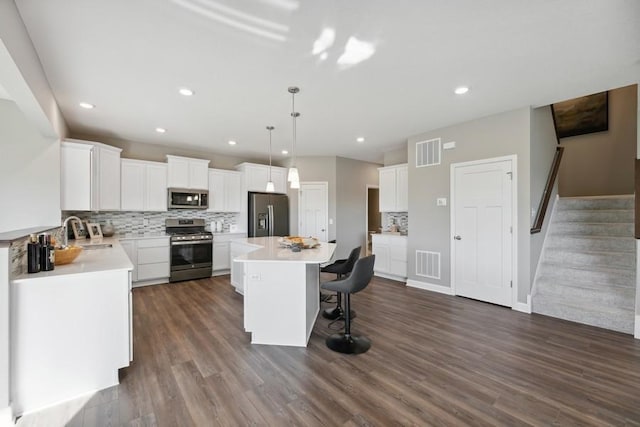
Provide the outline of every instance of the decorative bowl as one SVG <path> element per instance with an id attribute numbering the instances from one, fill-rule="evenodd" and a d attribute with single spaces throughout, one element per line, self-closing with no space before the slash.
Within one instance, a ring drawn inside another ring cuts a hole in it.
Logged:
<path id="1" fill-rule="evenodd" d="M 290 236 L 285 236 L 280 239 L 280 244 L 287 247 L 297 246 L 302 249 L 307 249 L 316 247 L 319 243 L 318 239 L 310 237 Z"/>
<path id="2" fill-rule="evenodd" d="M 74 261 L 81 252 L 82 252 L 83 248 L 78 246 L 68 246 L 64 249 L 60 248 L 55 248 L 55 265 L 62 265 L 69 264 Z"/>

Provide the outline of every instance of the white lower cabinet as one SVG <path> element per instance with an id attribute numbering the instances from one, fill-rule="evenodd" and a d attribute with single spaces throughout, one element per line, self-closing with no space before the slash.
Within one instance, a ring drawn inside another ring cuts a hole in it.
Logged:
<path id="1" fill-rule="evenodd" d="M 246 241 L 238 240 L 230 241 L 231 278 L 229 279 L 237 292 L 244 295 L 244 271 L 246 263 L 234 261 L 235 258 L 241 255 L 260 249 L 262 247 L 246 243 Z"/>
<path id="2" fill-rule="evenodd" d="M 229 274 L 231 267 L 230 243 L 233 239 L 246 237 L 246 233 L 226 233 L 224 234 L 215 234 L 213 241 L 213 257 L 212 264 L 213 276 L 225 274 Z"/>
<path id="3" fill-rule="evenodd" d="M 128 239 L 119 241 L 135 267 L 132 273 L 132 281 L 134 287 L 163 283 L 167 283 L 170 273 L 170 260 L 169 237 L 156 237 L 152 238 Z"/>
<path id="4" fill-rule="evenodd" d="M 396 280 L 406 280 L 407 276 L 407 236 L 378 234 L 372 235 L 372 251 L 376 256 L 374 271 L 376 275 Z"/>

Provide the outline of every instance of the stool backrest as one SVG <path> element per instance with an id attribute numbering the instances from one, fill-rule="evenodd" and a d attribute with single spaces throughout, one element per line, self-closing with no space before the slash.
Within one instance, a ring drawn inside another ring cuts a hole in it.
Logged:
<path id="1" fill-rule="evenodd" d="M 349 273 L 353 270 L 354 266 L 360 255 L 361 250 L 361 246 L 358 246 L 352 250 L 345 264 L 344 265 L 344 274 L 348 274 Z"/>
<path id="2" fill-rule="evenodd" d="M 374 273 L 374 269 L 375 255 L 371 255 L 359 259 L 356 261 L 350 276 L 345 280 L 349 282 L 348 288 L 349 288 L 348 292 L 355 293 L 364 289 L 368 285 L 372 278 Z"/>

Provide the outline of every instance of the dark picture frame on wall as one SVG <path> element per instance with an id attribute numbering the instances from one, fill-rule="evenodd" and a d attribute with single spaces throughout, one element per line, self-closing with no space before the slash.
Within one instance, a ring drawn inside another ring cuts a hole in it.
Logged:
<path id="1" fill-rule="evenodd" d="M 557 103 L 551 105 L 552 113 L 557 136 L 558 139 L 568 137 L 598 132 L 604 131 L 608 131 L 608 91 L 603 92 L 577 98 Z"/>

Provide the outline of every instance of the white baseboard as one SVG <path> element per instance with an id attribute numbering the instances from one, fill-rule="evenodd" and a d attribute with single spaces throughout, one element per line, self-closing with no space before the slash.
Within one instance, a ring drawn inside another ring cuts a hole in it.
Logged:
<path id="1" fill-rule="evenodd" d="M 213 271 L 212 273 L 212 277 L 220 276 L 225 275 L 229 275 L 230 273 L 230 269 L 225 269 L 227 270 L 223 270 Z"/>
<path id="2" fill-rule="evenodd" d="M 634 337 L 636 339 L 640 339 L 640 315 L 636 315 L 635 318 Z"/>
<path id="3" fill-rule="evenodd" d="M 14 427 L 14 418 L 12 410 L 11 406 L 4 408 L 0 409 L 0 427 Z"/>
<path id="4" fill-rule="evenodd" d="M 532 310 L 531 309 L 531 295 L 527 295 L 527 301 L 526 303 L 516 302 L 515 303 L 512 308 L 513 310 L 529 314 L 531 314 Z"/>
<path id="5" fill-rule="evenodd" d="M 403 277 L 385 273 L 374 271 L 374 275 L 380 277 L 381 277 L 392 280 L 404 282 L 406 281 L 406 277 Z"/>
<path id="6" fill-rule="evenodd" d="M 444 294 L 449 295 L 454 295 L 453 291 L 450 287 L 415 280 L 409 279 L 406 283 L 407 286 L 413 287 L 425 290 Z"/>
<path id="7" fill-rule="evenodd" d="M 169 278 L 163 278 L 159 279 L 149 279 L 151 280 L 133 282 L 132 284 L 132 288 L 144 287 L 145 286 L 164 284 L 168 284 L 169 282 Z"/>

